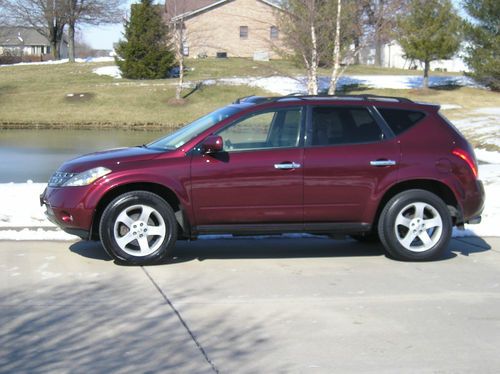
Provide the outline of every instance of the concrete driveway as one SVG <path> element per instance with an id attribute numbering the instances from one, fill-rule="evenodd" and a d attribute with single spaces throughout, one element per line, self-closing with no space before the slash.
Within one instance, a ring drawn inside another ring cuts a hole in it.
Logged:
<path id="1" fill-rule="evenodd" d="M 440 261 L 425 263 L 405 263 L 386 259 L 379 245 L 363 245 L 347 240 L 311 239 L 215 240 L 178 244 L 174 259 L 162 265 L 146 267 L 127 267 L 115 265 L 96 243 L 34 242 L 0 242 L 0 372 L 137 373 L 155 372 L 188 373 L 331 373 L 338 372 L 499 373 L 500 366 L 500 238 L 453 239 L 448 255 Z"/>

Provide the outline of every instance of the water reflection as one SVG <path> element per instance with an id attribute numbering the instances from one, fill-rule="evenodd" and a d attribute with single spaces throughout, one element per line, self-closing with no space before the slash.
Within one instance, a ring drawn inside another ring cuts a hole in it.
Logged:
<path id="1" fill-rule="evenodd" d="M 109 130 L 67 130 L 56 129 L 52 130 L 0 130 L 0 183 L 13 182 L 25 182 L 30 179 L 36 182 L 46 182 L 51 174 L 65 161 L 83 154 L 106 149 L 139 145 L 146 143 L 166 134 L 166 130 L 143 131 Z"/>

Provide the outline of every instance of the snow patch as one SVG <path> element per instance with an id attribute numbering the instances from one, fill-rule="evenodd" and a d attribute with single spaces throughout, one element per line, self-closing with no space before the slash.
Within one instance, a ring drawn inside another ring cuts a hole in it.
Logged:
<path id="1" fill-rule="evenodd" d="M 294 93 L 307 93 L 307 77 L 303 76 L 294 77 L 278 76 L 271 76 L 269 77 L 235 77 L 229 78 L 209 79 L 202 81 L 202 85 L 247 85 L 251 87 L 257 87 L 281 95 L 288 95 Z M 337 88 L 341 88 L 351 86 L 359 86 L 372 88 L 407 89 L 412 89 L 421 87 L 423 82 L 423 77 L 411 75 L 354 75 L 350 76 L 342 76 L 339 80 Z M 433 76 L 429 78 L 429 84 L 431 87 L 448 85 L 480 87 L 472 78 L 461 76 Z M 107 75 L 116 78 L 121 78 L 121 74 L 117 66 L 107 66 L 99 68 L 93 70 L 94 73 L 100 75 Z M 320 91 L 327 92 L 330 82 L 330 77 L 320 76 L 318 82 Z M 443 109 L 457 109 L 461 106 L 449 104 L 445 104 Z M 186 86 L 194 86 L 197 82 L 186 82 Z"/>
<path id="2" fill-rule="evenodd" d="M 475 110 L 475 112 L 483 114 L 498 116 L 500 116 L 500 107 L 491 107 L 487 108 L 480 108 Z"/>
<path id="3" fill-rule="evenodd" d="M 93 68 L 93 73 L 103 76 L 110 76 L 116 79 L 122 78 L 121 77 L 121 72 L 118 66 L 103 66 L 105 67 L 101 67 L 94 69 Z"/>
<path id="4" fill-rule="evenodd" d="M 477 160 L 493 164 L 500 164 L 500 152 L 484 150 L 485 149 L 475 149 L 475 153 Z"/>
<path id="5" fill-rule="evenodd" d="M 243 77 L 212 79 L 203 81 L 203 84 L 208 85 L 220 84 L 225 85 L 247 85 L 253 87 L 257 87 L 281 95 L 288 95 L 294 93 L 307 93 L 307 77 L 299 76 L 294 78 L 281 76 L 272 76 L 270 77 Z M 353 75 L 351 76 L 342 76 L 339 80 L 337 88 L 353 86 L 359 86 L 371 88 L 408 89 L 413 89 L 422 87 L 423 77 L 419 76 L 391 75 Z M 432 76 L 429 81 L 431 87 L 437 86 L 454 85 L 461 86 L 480 87 L 474 80 L 469 77 L 457 76 Z M 323 76 L 318 78 L 318 82 L 320 91 L 326 92 L 331 78 Z M 454 106 L 450 104 L 448 109 L 456 109 L 460 106 Z"/>
<path id="6" fill-rule="evenodd" d="M 10 64 L 0 65 L 0 67 L 7 67 L 24 66 L 47 65 L 55 65 L 68 63 L 70 59 L 63 59 L 59 60 L 53 60 L 37 62 L 25 62 L 14 64 Z M 114 57 L 88 57 L 86 58 L 76 58 L 75 61 L 77 63 L 88 63 L 109 62 L 113 62 L 115 61 Z"/>
<path id="7" fill-rule="evenodd" d="M 481 108 L 474 111 L 477 115 L 466 117 L 468 118 L 453 121 L 453 123 L 467 138 L 471 138 L 476 144 L 487 145 L 491 146 L 494 148 L 500 148 L 500 108 L 496 107 L 492 107 L 490 108 Z M 492 155 L 499 152 L 493 152 L 488 156 L 485 151 L 481 154 L 487 157 L 495 157 Z M 500 163 L 499 159 L 496 157 L 487 162 Z"/>
<path id="8" fill-rule="evenodd" d="M 440 107 L 442 110 L 446 110 L 461 109 L 462 107 L 462 106 L 454 104 L 441 104 Z"/>
<path id="9" fill-rule="evenodd" d="M 0 230 L 0 240 L 28 241 L 38 241 L 42 240 L 49 241 L 74 241 L 79 240 L 79 238 L 68 234 L 59 229 L 51 231 L 45 230 L 40 228 L 35 230 L 24 228 L 26 229 L 12 230 Z"/>

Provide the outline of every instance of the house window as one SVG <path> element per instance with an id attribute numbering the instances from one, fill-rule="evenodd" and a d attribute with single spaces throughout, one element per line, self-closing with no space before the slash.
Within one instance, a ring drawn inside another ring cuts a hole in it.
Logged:
<path id="1" fill-rule="evenodd" d="M 240 39 L 248 39 L 248 26 L 240 26 Z"/>
<path id="2" fill-rule="evenodd" d="M 270 39 L 273 40 L 277 40 L 279 37 L 279 31 L 277 27 L 275 26 L 271 26 L 270 29 Z"/>

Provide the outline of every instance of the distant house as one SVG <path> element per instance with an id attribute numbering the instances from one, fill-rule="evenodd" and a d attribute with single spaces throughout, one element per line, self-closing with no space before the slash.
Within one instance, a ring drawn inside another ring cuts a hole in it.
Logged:
<path id="1" fill-rule="evenodd" d="M 46 55 L 50 55 L 51 49 L 48 39 L 33 28 L 27 27 L 0 27 L 0 55 L 7 54 L 18 56 L 37 56 L 41 57 Z M 63 40 L 61 44 L 61 58 L 67 58 L 68 56 L 67 40 Z"/>
<path id="2" fill-rule="evenodd" d="M 185 33 L 183 46 L 184 54 L 193 57 L 215 56 L 224 57 L 256 57 L 260 58 L 277 57 L 273 46 L 280 46 L 280 34 L 277 25 L 277 13 L 282 10 L 274 1 L 266 0 L 165 0 L 165 16 L 166 22 L 183 22 Z"/>
<path id="3" fill-rule="evenodd" d="M 393 41 L 382 46 L 381 57 L 382 55 L 382 66 L 384 67 L 404 69 L 423 69 L 423 64 L 419 61 L 406 58 L 402 48 L 397 41 Z M 447 60 L 437 60 L 430 63 L 431 70 L 436 70 L 452 72 L 461 72 L 470 70 L 460 57 L 454 57 Z M 360 50 L 360 63 L 366 65 L 373 65 L 375 62 L 375 45 L 368 45 Z"/>

